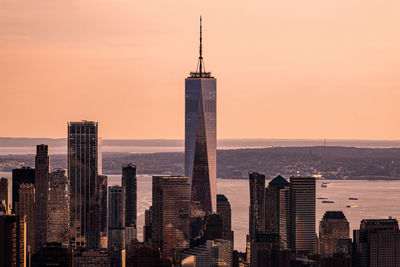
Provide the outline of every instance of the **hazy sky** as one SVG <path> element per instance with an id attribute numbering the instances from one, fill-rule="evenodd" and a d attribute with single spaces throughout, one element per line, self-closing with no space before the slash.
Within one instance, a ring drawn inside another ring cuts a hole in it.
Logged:
<path id="1" fill-rule="evenodd" d="M 0 136 L 23 137 L 66 137 L 67 121 L 87 119 L 99 121 L 101 137 L 109 138 L 184 138 L 184 80 L 197 65 L 199 15 L 203 14 L 204 30 L 204 55 L 206 67 L 217 79 L 218 102 L 217 109 L 218 138 L 346 138 L 369 139 L 400 139 L 400 0 L 341 0 L 323 1 L 319 0 L 205 1 L 164 0 L 160 1 L 107 0 L 0 0 Z"/>

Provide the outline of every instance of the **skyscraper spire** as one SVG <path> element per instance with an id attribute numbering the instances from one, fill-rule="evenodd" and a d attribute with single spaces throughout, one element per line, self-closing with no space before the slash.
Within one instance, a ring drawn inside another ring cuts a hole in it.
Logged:
<path id="1" fill-rule="evenodd" d="M 196 72 L 199 76 L 199 77 L 203 77 L 206 73 L 204 64 L 202 54 L 202 16 L 200 16 L 200 40 L 199 53 L 199 57 L 198 64 Z"/>
<path id="2" fill-rule="evenodd" d="M 203 64 L 202 51 L 202 16 L 200 16 L 200 39 L 199 56 L 199 70 L 200 76 L 201 76 Z"/>
<path id="3" fill-rule="evenodd" d="M 203 50 L 202 45 L 202 16 L 200 16 L 200 40 L 199 53 L 199 57 L 197 67 L 195 72 L 191 72 L 190 75 L 190 77 L 195 78 L 211 78 L 211 74 L 210 72 L 206 72 L 202 54 Z"/>

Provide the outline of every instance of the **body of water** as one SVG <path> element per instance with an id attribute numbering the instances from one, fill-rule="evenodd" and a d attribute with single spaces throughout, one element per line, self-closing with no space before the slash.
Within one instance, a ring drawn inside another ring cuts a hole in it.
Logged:
<path id="1" fill-rule="evenodd" d="M 373 181 L 359 180 L 345 181 L 336 180 L 328 182 L 327 188 L 321 187 L 322 181 L 317 181 L 317 208 L 316 213 L 317 233 L 319 222 L 326 211 L 343 211 L 350 224 L 350 237 L 352 237 L 352 230 L 359 228 L 361 219 L 370 218 L 387 218 L 390 216 L 400 219 L 400 209 L 397 204 L 400 199 L 400 181 Z M 232 226 L 235 236 L 235 249 L 241 251 L 245 250 L 246 235 L 248 230 L 249 187 L 248 180 L 217 179 L 217 193 L 226 195 L 230 202 L 232 209 Z M 144 210 L 150 206 L 152 201 L 152 179 L 150 175 L 138 175 L 138 237 L 141 241 L 144 221 Z M 108 186 L 121 185 L 121 175 L 108 175 Z M 11 200 L 11 172 L 0 172 L 0 177 L 5 177 L 9 179 L 10 189 L 10 202 Z M 334 201 L 334 203 L 322 203 L 322 200 Z M 358 200 L 349 200 L 349 197 L 358 198 Z M 347 208 L 348 205 L 356 206 L 357 207 Z"/>

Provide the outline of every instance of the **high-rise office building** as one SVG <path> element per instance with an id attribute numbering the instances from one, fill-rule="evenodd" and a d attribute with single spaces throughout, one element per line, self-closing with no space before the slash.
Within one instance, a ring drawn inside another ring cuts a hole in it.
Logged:
<path id="1" fill-rule="evenodd" d="M 400 266 L 400 232 L 398 222 L 396 219 L 365 219 L 361 221 L 360 230 L 354 230 L 353 247 L 353 262 L 352 267 L 395 267 Z"/>
<path id="2" fill-rule="evenodd" d="M 7 266 L 26 267 L 26 223 L 25 216 L 9 215 L 0 215 L 0 266 Z"/>
<path id="3" fill-rule="evenodd" d="M 297 251 L 312 252 L 316 252 L 316 231 L 315 227 L 316 215 L 316 183 L 315 178 L 311 177 L 292 176 L 290 179 L 291 216 L 291 248 Z"/>
<path id="4" fill-rule="evenodd" d="M 9 194 L 8 189 L 9 191 L 9 186 L 8 179 L 6 178 L 1 178 L 0 181 L 0 202 L 3 201 L 5 202 L 6 212 L 7 213 L 8 213 L 9 205 Z"/>
<path id="5" fill-rule="evenodd" d="M 101 237 L 99 238 L 106 237 L 107 237 L 108 227 L 108 200 L 107 196 L 108 184 L 108 177 L 105 175 L 98 175 L 98 185 L 99 189 L 100 216 L 100 227 Z"/>
<path id="6" fill-rule="evenodd" d="M 16 212 L 15 214 L 22 217 L 26 215 L 26 233 L 27 249 L 30 253 L 26 256 L 30 257 L 35 251 L 35 188 L 33 184 L 21 184 L 19 187 L 19 200 L 16 204 L 15 208 Z"/>
<path id="7" fill-rule="evenodd" d="M 279 209 L 280 214 L 279 215 L 279 233 L 281 245 L 282 250 L 283 249 L 287 249 L 289 248 L 291 243 L 290 239 L 291 227 L 291 214 L 290 205 L 291 201 L 290 196 L 290 187 L 285 187 L 281 189 L 280 188 L 280 193 L 279 204 L 280 208 Z"/>
<path id="8" fill-rule="evenodd" d="M 112 248 L 123 249 L 125 248 L 125 189 L 118 185 L 109 187 L 108 198 L 109 215 L 108 228 L 108 249 Z"/>
<path id="9" fill-rule="evenodd" d="M 59 169 L 55 171 L 50 173 L 49 183 L 48 214 L 48 227 L 47 242 L 56 242 L 68 245 L 69 241 L 69 234 L 70 230 L 69 223 L 70 210 L 69 191 L 69 185 L 65 170 Z"/>
<path id="10" fill-rule="evenodd" d="M 279 175 L 271 181 L 265 189 L 265 232 L 279 234 L 280 237 L 281 247 L 285 249 L 289 247 L 288 240 L 288 236 L 287 232 L 290 227 L 290 200 L 288 192 L 290 191 L 290 185 L 288 181 L 280 175 Z"/>
<path id="11" fill-rule="evenodd" d="M 233 243 L 233 232 L 231 226 L 231 206 L 226 196 L 218 193 L 217 198 L 217 213 L 221 216 L 223 223 L 223 228 L 222 239 L 229 240 Z"/>
<path id="12" fill-rule="evenodd" d="M 91 121 L 83 121 L 79 122 L 72 122 L 68 123 L 68 171 L 70 190 L 70 224 L 71 244 L 72 248 L 83 247 L 95 248 L 99 247 L 100 237 L 100 224 L 101 226 L 99 195 L 100 195 L 98 181 L 98 123 Z"/>
<path id="13" fill-rule="evenodd" d="M 279 234 L 280 222 L 280 190 L 285 188 L 289 188 L 290 186 L 289 182 L 281 176 L 279 175 L 275 178 L 269 182 L 268 186 L 265 190 L 265 231 L 268 233 L 274 233 Z"/>
<path id="14" fill-rule="evenodd" d="M 202 55 L 202 28 L 200 19 L 200 53 L 196 72 L 191 72 L 185 81 L 185 175 L 191 178 L 191 187 L 192 201 L 199 202 L 200 208 L 207 212 L 216 212 L 216 79 L 212 77 L 210 72 L 206 72 Z"/>
<path id="15" fill-rule="evenodd" d="M 136 166 L 131 163 L 122 166 L 122 186 L 125 190 L 125 226 L 130 227 L 136 227 L 137 223 L 137 185 L 136 170 Z"/>
<path id="16" fill-rule="evenodd" d="M 153 176 L 152 187 L 152 241 L 153 245 L 160 247 L 163 256 L 172 258 L 173 254 L 173 249 L 181 249 L 189 247 L 190 229 L 190 177 L 174 176 Z"/>
<path id="17" fill-rule="evenodd" d="M 320 222 L 319 231 L 319 243 L 318 241 L 319 249 L 319 254 L 323 257 L 332 257 L 334 254 L 339 252 L 338 247 L 340 240 L 349 240 L 349 223 L 346 218 L 342 211 L 327 211 Z"/>
<path id="18" fill-rule="evenodd" d="M 26 167 L 21 167 L 23 168 L 13 169 L 12 172 L 12 212 L 15 213 L 15 203 L 18 202 L 19 198 L 19 194 L 18 192 L 20 184 L 35 184 L 35 170 L 34 168 Z"/>
<path id="19" fill-rule="evenodd" d="M 152 211 L 153 209 L 151 205 L 149 208 L 150 209 L 145 210 L 145 220 L 143 228 L 143 241 L 146 245 L 150 245 L 152 242 Z"/>
<path id="20" fill-rule="evenodd" d="M 50 162 L 49 154 L 47 145 L 41 144 L 42 145 L 37 145 L 35 161 L 35 251 L 39 250 L 47 241 L 48 221 L 48 198 L 49 184 Z"/>
<path id="21" fill-rule="evenodd" d="M 250 172 L 249 175 L 250 199 L 249 216 L 249 233 L 250 239 L 254 239 L 257 233 L 263 233 L 265 229 L 265 176 L 256 172 Z"/>

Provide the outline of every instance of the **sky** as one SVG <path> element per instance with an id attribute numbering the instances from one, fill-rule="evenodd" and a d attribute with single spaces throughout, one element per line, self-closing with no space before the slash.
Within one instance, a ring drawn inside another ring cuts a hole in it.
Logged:
<path id="1" fill-rule="evenodd" d="M 123 139 L 182 139 L 184 135 L 184 80 L 196 67 L 198 54 L 199 16 L 203 15 L 203 53 L 206 69 L 217 78 L 217 138 L 255 138 L 400 139 L 400 52 L 400 0 L 338 0 L 332 1 L 310 0 L 306 1 L 290 0 L 216 1 L 168 0 L 137 1 L 127 0 L 0 0 L 0 137 L 67 137 L 67 121 L 94 120 L 99 122 L 100 135 L 104 138 Z"/>

